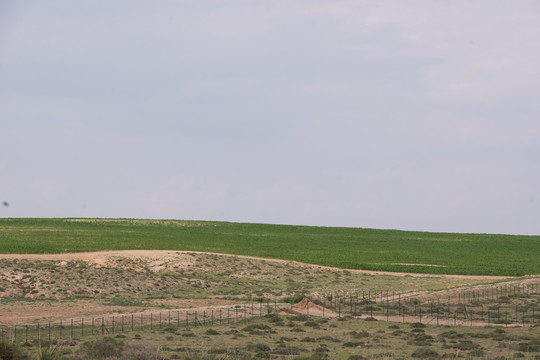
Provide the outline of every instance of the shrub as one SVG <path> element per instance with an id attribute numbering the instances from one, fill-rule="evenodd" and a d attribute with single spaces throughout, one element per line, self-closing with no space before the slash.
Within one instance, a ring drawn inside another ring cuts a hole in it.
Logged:
<path id="1" fill-rule="evenodd" d="M 144 341 L 131 341 L 124 345 L 123 350 L 121 355 L 121 359 L 126 360 L 159 360 L 160 358 L 159 352 L 157 347 L 151 343 L 143 340 Z"/>
<path id="2" fill-rule="evenodd" d="M 354 338 L 363 338 L 372 336 L 370 334 L 370 333 L 364 330 L 363 330 L 360 332 L 353 331 L 349 333 L 350 336 Z"/>
<path id="3" fill-rule="evenodd" d="M 79 350 L 79 354 L 82 360 L 89 360 L 105 358 L 110 357 L 120 357 L 122 352 L 123 346 L 123 342 L 118 342 L 114 339 L 109 337 L 104 338 L 93 341 L 89 341 L 82 344 Z"/>
<path id="4" fill-rule="evenodd" d="M 412 353 L 412 357 L 416 358 L 425 359 L 435 359 L 439 358 L 439 354 L 435 351 L 429 348 L 419 348 Z"/>
<path id="5" fill-rule="evenodd" d="M 277 346 L 272 352 L 272 354 L 283 355 L 298 355 L 300 352 L 307 351 L 304 349 L 293 346 Z"/>
<path id="6" fill-rule="evenodd" d="M 271 330 L 273 329 L 269 326 L 264 324 L 252 324 L 243 328 L 242 331 L 246 331 L 263 330 Z"/>
<path id="7" fill-rule="evenodd" d="M 270 352 L 271 349 L 270 348 L 268 345 L 260 343 L 256 344 L 251 344 L 247 345 L 247 349 L 248 351 L 261 352 Z"/>
<path id="8" fill-rule="evenodd" d="M 40 346 L 38 349 L 38 360 L 58 360 L 62 359 L 62 352 L 59 347 L 55 346 Z"/>
<path id="9" fill-rule="evenodd" d="M 453 330 L 449 330 L 451 331 L 444 332 L 439 335 L 442 337 L 448 339 L 453 339 L 462 338 L 465 336 L 462 334 L 460 334 Z"/>
<path id="10" fill-rule="evenodd" d="M 310 319 L 309 316 L 302 314 L 300 314 L 290 318 L 291 321 L 308 321 Z"/>
<path id="11" fill-rule="evenodd" d="M 219 335 L 221 334 L 217 331 L 211 328 L 210 328 L 204 333 L 207 335 Z"/>
<path id="12" fill-rule="evenodd" d="M 298 303 L 304 299 L 306 295 L 302 294 L 297 294 L 295 295 L 283 298 L 282 301 L 282 302 L 289 303 Z"/>
<path id="13" fill-rule="evenodd" d="M 347 360 L 366 360 L 368 359 L 364 357 L 364 356 L 356 354 L 357 355 L 353 355 L 349 356 Z"/>
<path id="14" fill-rule="evenodd" d="M 345 342 L 343 345 L 343 347 L 356 347 L 360 346 L 364 344 L 363 342 Z"/>
<path id="15" fill-rule="evenodd" d="M 31 358 L 25 353 L 23 351 L 18 345 L 9 343 L 4 341 L 0 341 L 0 359 L 5 360 L 26 360 Z"/>
<path id="16" fill-rule="evenodd" d="M 471 340 L 459 340 L 459 342 L 451 347 L 464 351 L 474 350 L 480 348 L 480 345 L 477 344 L 472 342 Z"/>
<path id="17" fill-rule="evenodd" d="M 540 340 L 533 340 L 529 342 L 524 342 L 520 343 L 516 346 L 516 350 L 522 352 L 539 352 L 540 350 Z"/>
<path id="18" fill-rule="evenodd" d="M 433 344 L 434 339 L 432 336 L 425 334 L 416 334 L 413 339 L 412 344 L 416 345 L 417 346 L 427 346 L 431 345 L 432 342 Z"/>

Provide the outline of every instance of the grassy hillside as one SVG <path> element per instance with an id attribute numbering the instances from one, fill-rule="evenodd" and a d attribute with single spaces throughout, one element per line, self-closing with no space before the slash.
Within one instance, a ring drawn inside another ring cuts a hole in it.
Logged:
<path id="1" fill-rule="evenodd" d="M 0 253 L 52 253 L 131 249 L 186 250 L 214 252 L 284 259 L 344 268 L 395 271 L 407 271 L 423 273 L 510 275 L 540 274 L 540 236 L 435 233 L 351 228 L 340 228 L 190 221 L 114 219 L 0 219 Z"/>

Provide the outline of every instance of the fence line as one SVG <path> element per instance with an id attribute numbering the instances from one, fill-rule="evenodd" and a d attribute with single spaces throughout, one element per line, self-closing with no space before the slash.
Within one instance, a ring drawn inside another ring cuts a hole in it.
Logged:
<path id="1" fill-rule="evenodd" d="M 439 297 L 427 298 L 423 303 L 409 294 L 387 290 L 357 290 L 352 292 L 311 296 L 312 301 L 335 312 L 339 316 L 370 317 L 381 320 L 409 322 L 414 320 L 439 325 L 507 325 L 533 326 L 540 323 L 540 306 L 503 306 L 496 304 L 482 303 L 514 297 L 520 298 L 539 294 L 537 282 L 528 284 L 493 286 L 473 290 L 453 291 L 454 295 L 443 300 Z M 147 329 L 151 330 L 169 328 L 174 329 L 198 326 L 211 326 L 243 321 L 277 311 L 284 306 L 292 306 L 292 302 L 288 304 L 276 300 L 272 302 L 245 303 L 240 305 L 204 308 L 204 310 L 194 309 L 183 309 L 110 315 L 98 317 L 85 317 L 25 325 L 0 326 L 1 341 L 8 340 L 14 342 L 45 341 L 67 338 L 81 338 L 89 336 L 108 335 Z"/>
<path id="2" fill-rule="evenodd" d="M 84 317 L 65 320 L 51 321 L 26 325 L 0 326 L 1 341 L 19 342 L 42 341 L 51 341 L 59 339 L 71 339 L 92 336 L 114 335 L 115 334 L 140 330 L 169 330 L 183 328 L 187 329 L 200 326 L 214 326 L 245 321 L 257 317 L 261 317 L 269 313 L 274 312 L 286 304 L 274 302 L 274 303 L 255 303 L 199 309 L 183 309 L 134 313 L 91 317 Z"/>

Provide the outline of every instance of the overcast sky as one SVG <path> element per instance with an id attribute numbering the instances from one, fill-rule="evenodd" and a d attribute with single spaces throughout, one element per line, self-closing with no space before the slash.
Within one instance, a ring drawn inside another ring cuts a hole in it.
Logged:
<path id="1" fill-rule="evenodd" d="M 540 234 L 540 1 L 489 1 L 233 0 L 83 1 L 61 0 L 0 0 L 0 203 L 0 217 L 116 217 L 186 219 L 461 232 Z"/>

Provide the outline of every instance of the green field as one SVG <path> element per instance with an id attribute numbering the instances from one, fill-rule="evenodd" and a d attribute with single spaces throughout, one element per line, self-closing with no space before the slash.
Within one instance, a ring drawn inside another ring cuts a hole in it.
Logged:
<path id="1" fill-rule="evenodd" d="M 517 276 L 540 273 L 540 236 L 528 236 L 414 232 L 406 231 L 351 228 L 296 226 L 196 221 L 112 219 L 0 219 L 0 253 L 54 253 L 133 249 L 178 250 L 202 251 L 283 259 L 344 268 L 442 274 L 510 275 Z"/>

